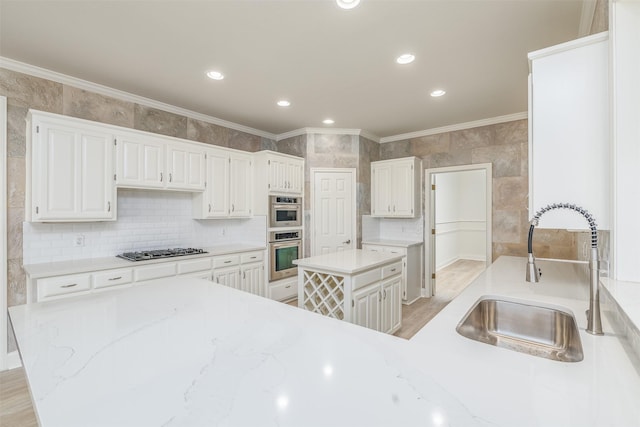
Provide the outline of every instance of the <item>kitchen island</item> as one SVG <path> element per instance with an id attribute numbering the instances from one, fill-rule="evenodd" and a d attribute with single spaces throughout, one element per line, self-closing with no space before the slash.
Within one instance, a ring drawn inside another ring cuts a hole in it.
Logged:
<path id="1" fill-rule="evenodd" d="M 624 339 L 613 330 L 606 312 L 603 321 L 605 335 L 600 337 L 585 333 L 588 290 L 585 280 L 586 269 L 581 264 L 537 261 L 544 275 L 539 285 L 524 282 L 525 258 L 501 257 L 413 338 L 409 341 L 199 279 L 170 277 L 135 287 L 9 308 L 10 314 L 38 418 L 42 426 L 300 426 L 635 426 L 640 425 L 640 379 L 637 355 L 630 353 Z M 479 296 L 489 294 L 562 305 L 576 314 L 585 360 L 575 363 L 556 362 L 469 340 L 455 333 L 456 325 Z"/>
<path id="2" fill-rule="evenodd" d="M 357 249 L 325 254 L 297 260 L 293 262 L 298 265 L 298 306 L 316 313 L 353 323 L 379 331 L 392 334 L 400 328 L 402 323 L 401 308 L 403 263 L 401 254 L 379 253 Z"/>

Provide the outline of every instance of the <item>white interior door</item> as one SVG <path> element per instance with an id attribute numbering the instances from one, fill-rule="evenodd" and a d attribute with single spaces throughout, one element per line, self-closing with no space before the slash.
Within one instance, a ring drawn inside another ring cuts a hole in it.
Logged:
<path id="1" fill-rule="evenodd" d="M 355 169 L 312 169 L 312 212 L 311 249 L 312 255 L 317 255 L 347 250 L 355 248 L 355 215 L 356 211 L 355 204 Z"/>

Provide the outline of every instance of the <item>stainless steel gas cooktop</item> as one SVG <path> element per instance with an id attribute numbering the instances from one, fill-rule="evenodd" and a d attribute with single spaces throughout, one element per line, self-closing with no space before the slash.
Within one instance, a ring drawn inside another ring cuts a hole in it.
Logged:
<path id="1" fill-rule="evenodd" d="M 125 252 L 116 256 L 131 261 L 139 261 L 155 259 L 190 255 L 203 254 L 208 253 L 202 249 L 190 248 L 175 248 L 171 249 L 152 250 L 135 252 Z"/>

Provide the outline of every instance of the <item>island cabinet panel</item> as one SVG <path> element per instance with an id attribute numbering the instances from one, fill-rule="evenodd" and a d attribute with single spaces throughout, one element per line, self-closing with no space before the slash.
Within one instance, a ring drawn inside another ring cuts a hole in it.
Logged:
<path id="1" fill-rule="evenodd" d="M 352 322 L 361 326 L 376 330 L 380 330 L 380 310 L 381 305 L 380 288 L 378 284 L 374 284 L 354 291 L 352 298 L 353 311 L 352 318 Z"/>
<path id="2" fill-rule="evenodd" d="M 422 269 L 422 254 L 423 244 L 414 242 L 406 243 L 397 243 L 393 245 L 384 244 L 384 241 L 376 241 L 376 243 L 370 243 L 363 241 L 362 248 L 364 250 L 381 253 L 397 254 L 403 256 L 403 260 L 401 286 L 402 304 L 411 304 L 421 296 L 421 292 L 423 276 Z"/>
<path id="3" fill-rule="evenodd" d="M 400 255 L 377 253 L 357 249 L 336 253 L 331 253 L 298 260 L 298 306 L 307 310 L 327 316 L 357 324 L 365 327 L 391 334 L 398 330 L 401 326 L 403 260 Z"/>

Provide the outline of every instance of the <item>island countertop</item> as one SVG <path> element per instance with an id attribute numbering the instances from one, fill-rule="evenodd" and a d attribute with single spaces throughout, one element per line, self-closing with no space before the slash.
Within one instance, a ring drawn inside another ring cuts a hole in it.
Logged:
<path id="1" fill-rule="evenodd" d="M 325 426 L 640 426 L 640 381 L 636 355 L 627 353 L 624 341 L 614 333 L 606 315 L 604 321 L 605 336 L 597 337 L 585 333 L 588 288 L 582 277 L 584 265 L 539 261 L 544 281 L 536 285 L 524 282 L 524 258 L 501 257 L 413 338 L 408 341 L 199 279 L 172 277 L 125 289 L 9 308 L 10 316 L 41 426 Z M 576 363 L 555 362 L 466 339 L 455 332 L 456 325 L 479 296 L 489 294 L 557 304 L 575 312 L 584 351 L 584 360 Z"/>
<path id="2" fill-rule="evenodd" d="M 341 252 L 337 252 L 294 260 L 293 263 L 303 268 L 316 269 L 352 275 L 402 259 L 402 255 L 367 251 L 359 249 L 353 249 Z"/>

